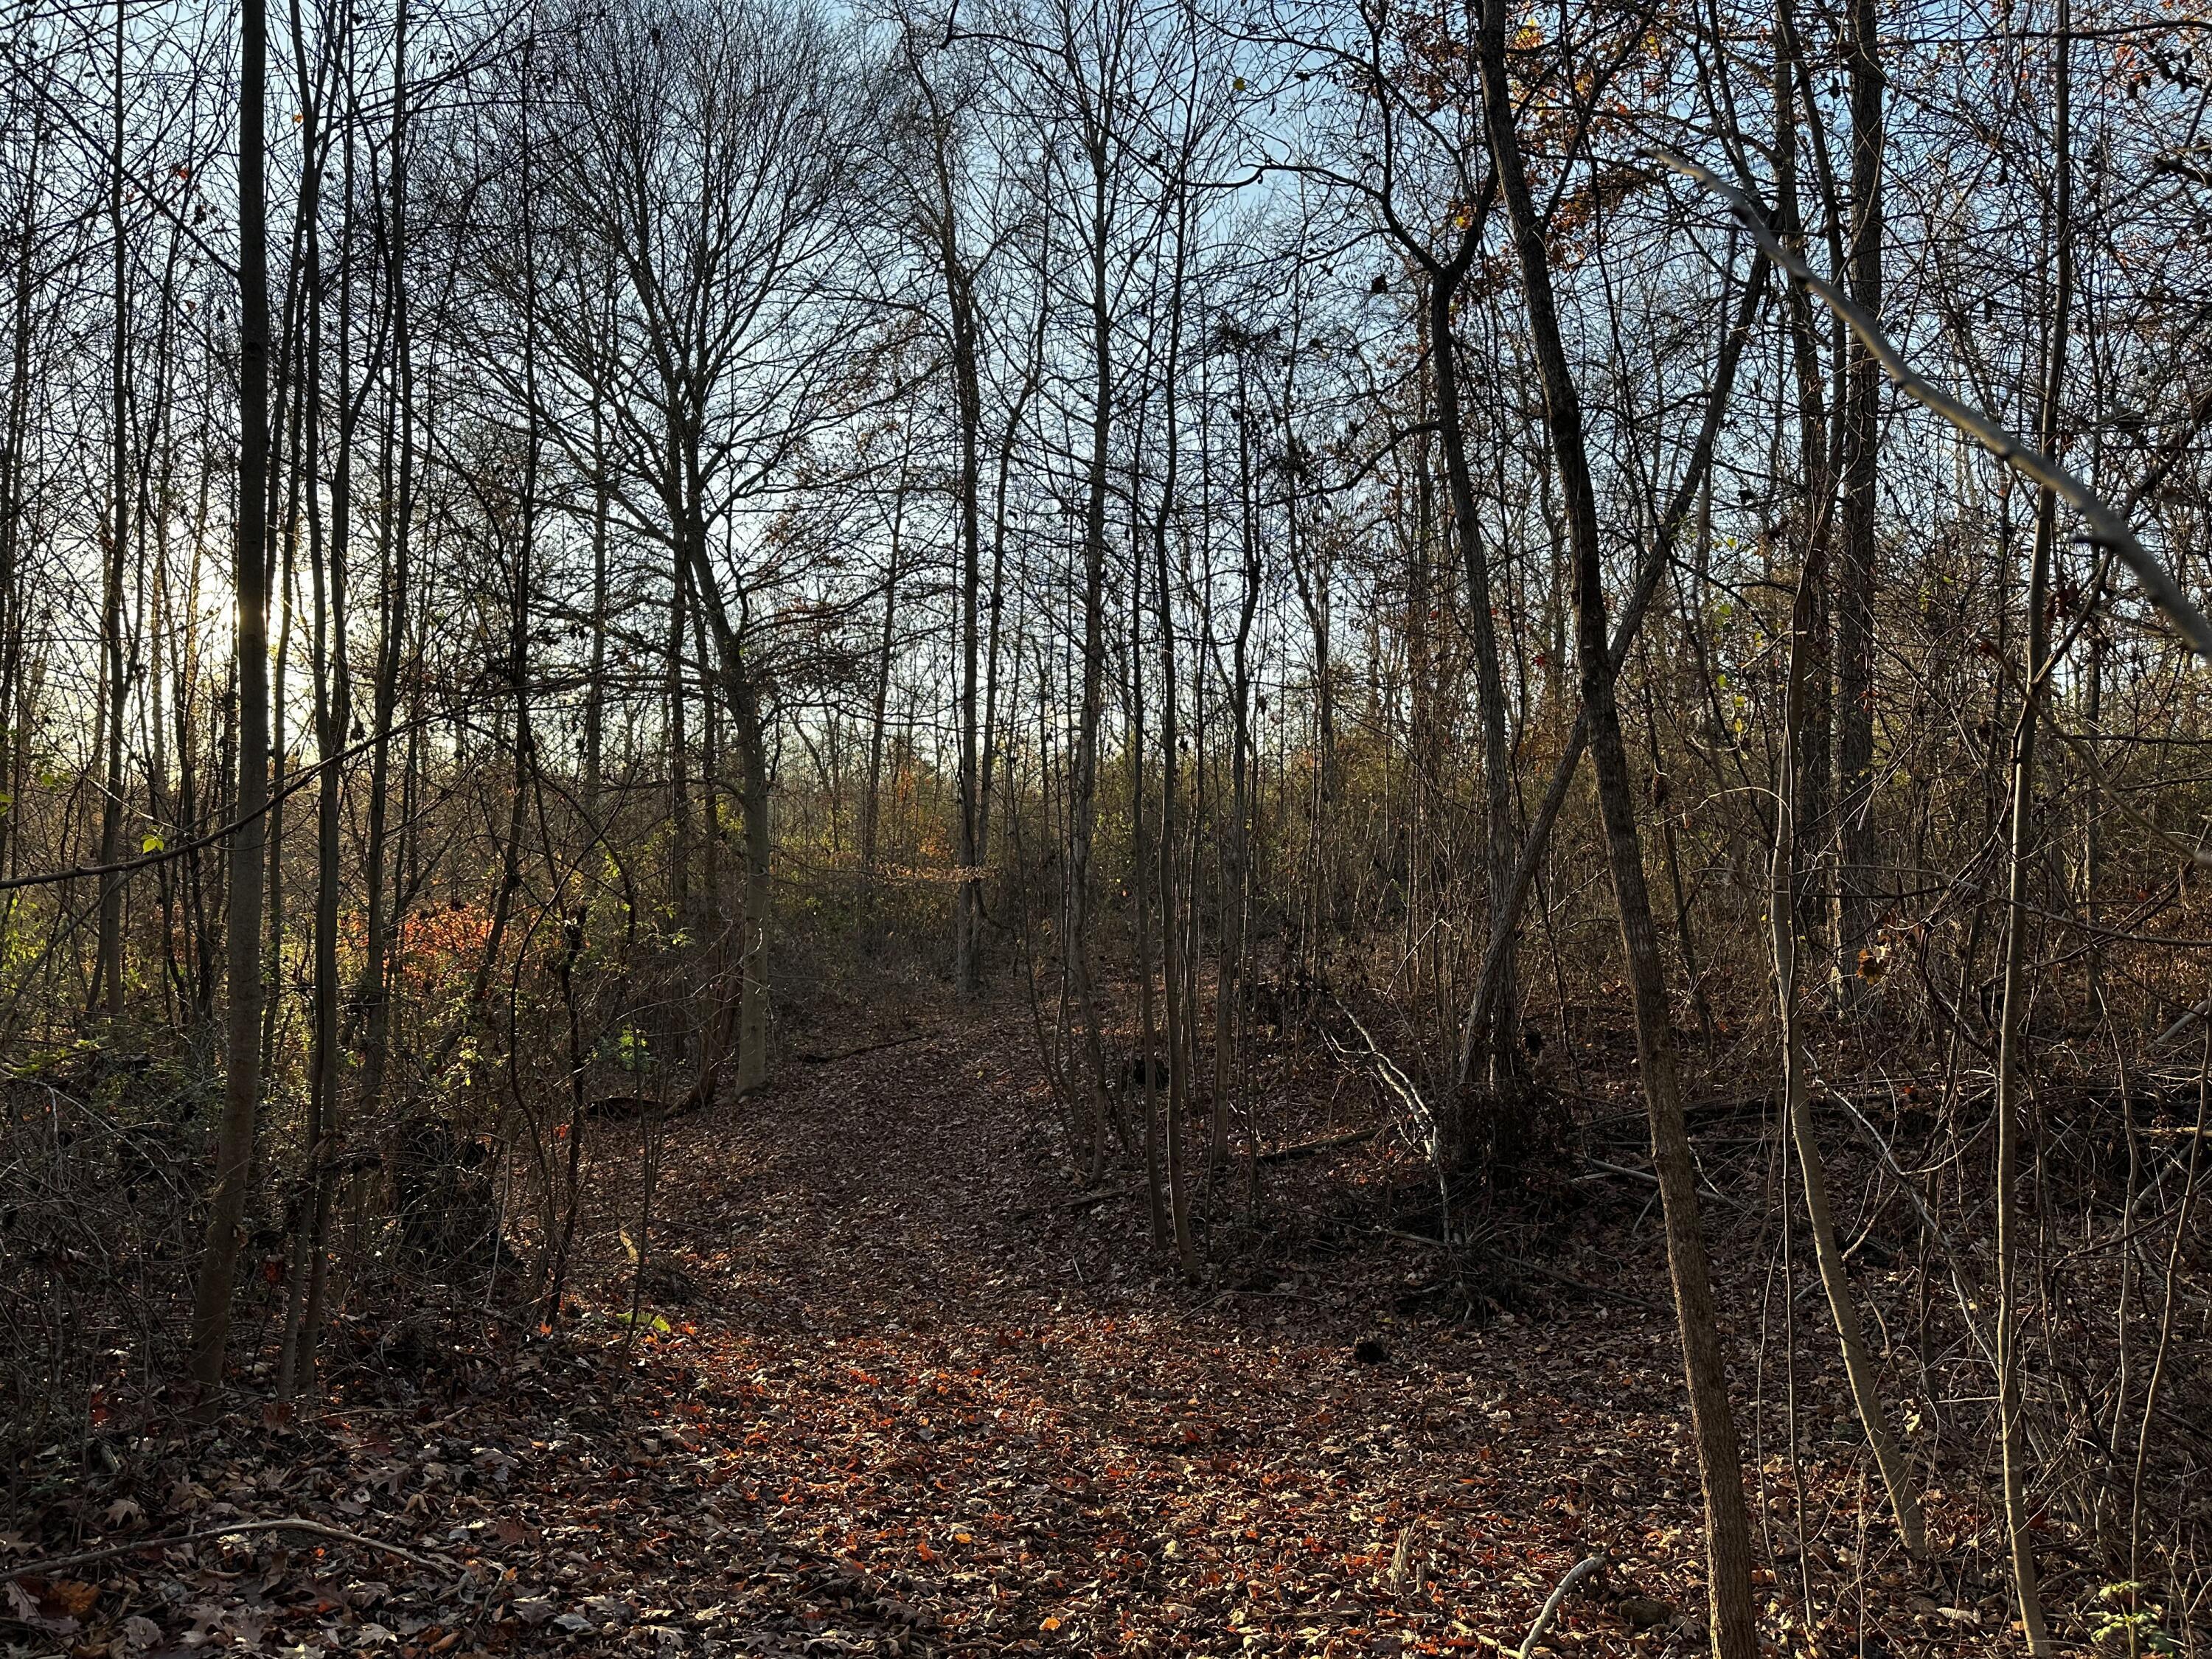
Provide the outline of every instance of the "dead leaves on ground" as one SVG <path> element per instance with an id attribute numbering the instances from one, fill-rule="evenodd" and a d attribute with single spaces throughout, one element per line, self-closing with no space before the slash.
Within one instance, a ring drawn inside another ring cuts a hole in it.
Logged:
<path id="1" fill-rule="evenodd" d="M 1594 1550 L 1610 1555 L 1615 1599 L 1577 1597 L 1564 1610 L 1553 1644 L 1594 1653 L 1688 1653 L 1698 1644 L 1700 1516 L 1667 1321 L 1596 1304 L 1473 1330 L 1443 1316 L 1437 1266 L 1369 1223 L 1330 1217 L 1347 1171 L 1387 1156 L 1370 1145 L 1269 1175 L 1273 1224 L 1247 1227 L 1234 1181 L 1206 1200 L 1214 1280 L 1187 1287 L 1161 1271 L 1144 1237 L 1141 1198 L 1066 1207 L 1030 1091 L 1025 1031 L 1018 1019 L 790 1073 L 773 1096 L 670 1126 L 654 1225 L 641 1231 L 635 1184 L 602 1177 L 579 1319 L 527 1338 L 462 1304 L 369 1310 L 410 1339 L 386 1341 L 366 1313 L 341 1335 L 355 1354 L 410 1352 L 413 1368 L 352 1372 L 327 1415 L 222 1438 L 133 1444 L 46 1508 L 39 1555 L 258 1514 L 302 1514 L 463 1564 L 453 1575 L 274 1536 L 131 1557 L 73 1581 L 17 1584 L 14 1649 L 135 1658 L 193 1653 L 374 1654 L 395 1659 L 587 1654 L 836 1656 L 1098 1652 L 1437 1654 L 1513 1650 L 1559 1576 Z M 623 1127 L 602 1127 L 601 1170 L 620 1169 Z M 648 1280 L 633 1325 L 630 1274 L 642 1253 Z M 1842 1462 L 1807 1466 L 1814 1478 L 1853 1479 Z"/>

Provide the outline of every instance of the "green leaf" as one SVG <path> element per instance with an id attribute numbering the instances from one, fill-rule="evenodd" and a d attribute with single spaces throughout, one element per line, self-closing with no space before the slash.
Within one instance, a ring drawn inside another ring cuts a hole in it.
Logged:
<path id="1" fill-rule="evenodd" d="M 160 832 L 153 832 L 146 835 L 142 840 L 141 854 L 152 854 L 166 851 L 166 842 Z"/>

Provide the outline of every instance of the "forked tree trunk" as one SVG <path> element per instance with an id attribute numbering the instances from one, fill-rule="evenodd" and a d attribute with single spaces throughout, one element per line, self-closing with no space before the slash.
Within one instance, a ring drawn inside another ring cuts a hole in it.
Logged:
<path id="1" fill-rule="evenodd" d="M 1730 327 L 1723 337 L 1701 428 L 1674 498 L 1659 514 L 1656 532 L 1613 631 L 1609 659 L 1617 676 L 1671 562 L 1674 543 L 1710 479 L 1721 425 L 1771 265 L 1763 252 L 1755 257 Z M 1480 1052 L 1476 1040 L 1502 1005 L 1510 975 L 1512 936 L 1534 886 L 1535 873 L 1588 743 L 1589 713 L 1581 709 L 1540 803 L 1528 822 L 1501 902 L 1492 907 L 1490 933 L 1462 1036 L 1458 1073 L 1462 1088 L 1476 1066 Z"/>

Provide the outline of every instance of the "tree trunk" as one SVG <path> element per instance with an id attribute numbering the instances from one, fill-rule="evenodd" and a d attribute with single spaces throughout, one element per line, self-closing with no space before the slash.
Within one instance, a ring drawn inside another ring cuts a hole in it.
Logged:
<path id="1" fill-rule="evenodd" d="M 194 1300 L 189 1372 L 210 1406 L 221 1388 L 260 1087 L 259 1031 L 262 993 L 260 933 L 268 783 L 269 718 L 265 571 L 269 322 L 267 305 L 264 130 L 267 46 L 265 0 L 241 0 L 241 79 L 240 131 L 240 432 L 234 581 L 239 728 L 234 797 L 240 826 L 231 842 L 228 920 L 228 1050 L 209 1218 Z"/>
<path id="2" fill-rule="evenodd" d="M 969 276 L 954 245 L 949 182 L 945 188 L 943 258 L 951 306 L 958 433 L 959 619 L 958 756 L 956 857 L 962 872 L 955 890 L 955 987 L 969 996 L 981 992 L 980 943 L 982 890 L 980 874 L 981 823 L 979 716 L 981 554 L 979 435 L 981 416 L 975 305 Z"/>
<path id="3" fill-rule="evenodd" d="M 1111 325 L 1108 300 L 1107 161 L 1102 149 L 1093 148 L 1093 216 L 1088 251 L 1093 384 L 1083 541 L 1083 640 L 1078 734 L 1070 780 L 1068 919 L 1063 945 L 1085 1045 L 1085 1066 L 1092 1100 L 1091 1160 L 1093 1179 L 1102 1171 L 1109 1111 L 1097 994 L 1093 966 L 1092 855 L 1096 826 L 1099 738 L 1105 696 L 1104 612 L 1107 492 L 1114 384 Z"/>
<path id="4" fill-rule="evenodd" d="M 350 477 L 355 420 L 349 362 L 352 316 L 351 225 L 353 145 L 350 123 L 346 129 L 337 346 L 337 444 L 331 475 L 329 536 L 315 538 L 313 563 L 313 665 L 318 769 L 317 874 L 313 927 L 313 969 L 305 1212 L 295 1232 L 286 1336 L 280 1360 L 278 1393 L 283 1400 L 314 1390 L 314 1355 L 327 1279 L 327 1237 L 331 1197 L 331 1167 L 337 1142 L 340 1068 L 338 946 L 343 770 L 340 762 L 350 714 L 351 685 L 348 652 L 347 568 L 351 518 Z M 311 347 L 319 351 L 320 302 L 313 301 Z M 311 267 L 319 264 L 318 238 L 310 227 Z"/>
<path id="5" fill-rule="evenodd" d="M 391 924 L 387 919 L 385 889 L 388 856 L 391 751 L 410 603 L 410 566 L 414 483 L 411 338 L 407 289 L 406 147 L 408 0 L 399 0 L 396 8 L 386 259 L 392 360 L 386 453 L 397 449 L 391 511 L 385 520 L 380 615 L 380 635 L 374 693 L 364 860 L 364 948 L 360 981 L 362 1039 L 361 1109 L 373 1115 L 381 1104 L 388 1055 Z"/>
<path id="6" fill-rule="evenodd" d="M 2021 684 L 2025 688 L 2009 754 L 2008 864 L 1997 1063 L 1993 1202 L 1996 1261 L 1997 1385 L 2003 1506 L 2021 1622 L 2031 1655 L 2039 1659 L 2054 1650 L 2043 1610 L 2032 1533 L 2020 1370 L 2020 1324 L 2015 1297 L 2019 1224 L 2015 1185 L 2026 1064 L 2027 957 L 2030 922 L 2028 881 L 2038 853 L 2034 810 L 2036 745 L 2049 636 L 2047 605 L 2057 528 L 2057 495 L 2048 488 L 2039 489 L 2027 603 L 2027 635 Z M 2039 447 L 2046 456 L 2056 453 L 2065 383 L 2073 283 L 2070 75 L 2071 0 L 2059 0 L 2054 131 L 2056 292 L 2039 433 Z"/>
<path id="7" fill-rule="evenodd" d="M 1170 297 L 1169 339 L 1162 384 L 1164 404 L 1164 472 L 1158 510 L 1150 526 L 1161 670 L 1161 764 L 1163 795 L 1157 876 L 1160 897 L 1164 1006 L 1169 1077 L 1166 1133 L 1169 1210 L 1177 1265 L 1186 1277 L 1196 1274 L 1198 1261 L 1191 1226 L 1184 1164 L 1183 1128 L 1191 1072 L 1185 1034 L 1187 1013 L 1182 890 L 1176 870 L 1180 840 L 1178 678 L 1169 554 L 1170 530 L 1177 502 L 1180 453 L 1177 413 L 1188 240 L 1189 191 L 1179 189 Z M 1146 874 L 1140 864 L 1136 878 L 1142 884 Z"/>
<path id="8" fill-rule="evenodd" d="M 860 860 L 864 869 L 872 871 L 877 860 L 879 836 L 881 781 L 886 737 L 886 722 L 896 633 L 901 542 L 906 493 L 906 457 L 902 451 L 899 477 L 896 482 L 884 584 L 884 620 L 879 640 L 871 718 L 867 775 L 862 804 L 860 833 Z"/>
<path id="9" fill-rule="evenodd" d="M 1229 1082 L 1242 1031 L 1241 1014 L 1245 998 L 1249 878 L 1249 830 L 1252 810 L 1252 774 L 1250 639 L 1261 596 L 1261 574 L 1257 526 L 1253 513 L 1243 365 L 1239 364 L 1237 406 L 1241 586 L 1237 629 L 1232 641 L 1230 690 L 1231 734 L 1230 821 L 1221 847 L 1222 927 L 1215 988 L 1215 1044 L 1207 1157 L 1209 1169 L 1218 1172 L 1227 1164 Z"/>
<path id="10" fill-rule="evenodd" d="M 1474 1068 L 1483 1070 L 1492 1091 L 1507 1094 L 1515 1085 L 1510 1029 L 1517 999 L 1514 993 L 1515 925 L 1501 925 L 1514 866 L 1509 729 L 1486 552 L 1482 543 L 1462 425 L 1457 355 L 1450 321 L 1455 279 L 1449 285 L 1439 277 L 1430 283 L 1428 325 L 1434 362 L 1437 416 L 1446 465 L 1454 529 L 1467 585 L 1468 636 L 1475 660 L 1479 713 L 1482 726 L 1486 791 L 1484 830 L 1487 933 L 1503 942 L 1482 1027 L 1469 1033 Z M 1462 1152 L 1469 1125 L 1457 1122 Z M 1465 1108 L 1455 1103 L 1450 1111 L 1455 1122 Z M 1513 1131 L 1501 1125 L 1509 1141 Z"/>
<path id="11" fill-rule="evenodd" d="M 1821 1281 L 1838 1336 L 1846 1378 L 1909 1554 L 1925 1557 L 1927 1543 L 1917 1478 L 1891 1432 L 1830 1211 L 1825 1167 L 1814 1122 L 1808 1056 L 1803 1045 L 1798 1009 L 1803 906 L 1796 830 L 1798 794 L 1797 732 L 1818 669 L 1816 595 L 1825 576 L 1815 559 L 1801 574 L 1793 609 L 1782 747 L 1777 787 L 1777 828 L 1768 914 L 1781 1027 L 1784 1103 L 1802 1180 L 1808 1223 Z"/>
<path id="12" fill-rule="evenodd" d="M 701 605 L 715 646 L 718 675 L 738 753 L 739 805 L 746 851 L 744 887 L 736 953 L 739 978 L 736 1091 L 741 1096 L 762 1086 L 769 1077 L 769 1010 L 767 949 L 772 910 L 770 791 L 766 735 L 756 688 L 739 640 L 714 580 L 706 547 L 705 523 L 693 496 L 679 530 L 692 578 L 693 599 Z M 687 465 L 686 477 L 697 478 L 696 465 Z"/>
<path id="13" fill-rule="evenodd" d="M 1872 820 L 1875 593 L 1881 372 L 1871 350 L 1854 335 L 1847 339 L 1848 365 L 1843 434 L 1841 562 L 1835 590 L 1835 717 L 1840 906 L 1838 927 L 1838 972 L 1854 977 L 1859 952 L 1868 945 L 1876 919 L 1876 838 Z M 1881 201 L 1883 74 L 1879 59 L 1877 0 L 1851 0 L 1848 57 L 1852 120 L 1852 229 L 1849 252 L 1850 296 L 1869 317 L 1881 314 L 1884 228 Z"/>
<path id="14" fill-rule="evenodd" d="M 109 210 L 112 249 L 114 331 L 112 345 L 111 408 L 112 448 L 112 503 L 104 562 L 101 634 L 104 663 L 100 696 L 100 745 L 104 765 L 99 862 L 112 866 L 119 857 L 124 805 L 123 746 L 124 705 L 127 690 L 123 619 L 123 579 L 130 522 L 129 308 L 128 260 L 124 215 L 125 9 L 118 1 L 113 24 L 113 118 Z M 123 939 L 124 882 L 118 877 L 104 878 L 100 892 L 95 976 L 96 996 L 111 1018 L 124 1012 Z"/>
<path id="15" fill-rule="evenodd" d="M 1694 1171 L 1676 1076 L 1674 1044 L 1615 698 L 1615 674 L 1607 634 L 1596 501 L 1584 450 L 1579 405 L 1556 317 L 1543 234 L 1528 189 L 1507 75 L 1504 0 L 1486 0 L 1478 39 L 1486 129 L 1508 211 L 1542 387 L 1553 455 L 1565 499 L 1574 574 L 1581 689 L 1636 1019 L 1639 1064 L 1647 1104 L 1706 1511 L 1711 1633 L 1717 1659 L 1757 1659 L 1759 1650 L 1751 1597 L 1749 1528 L 1723 1349 L 1696 1195 Z"/>
<path id="16" fill-rule="evenodd" d="M 1834 528 L 1835 479 L 1828 447 L 1828 422 L 1810 300 L 1802 285 L 1793 282 L 1783 286 L 1797 394 L 1797 439 L 1804 494 L 1797 526 L 1801 567 L 1819 571 L 1798 647 L 1808 653 L 1802 721 L 1790 728 L 1796 791 L 1790 804 L 1798 859 L 1826 846 L 1831 834 L 1834 708 L 1829 548 Z M 1792 0 L 1778 0 L 1774 92 L 1776 108 L 1775 165 L 1778 234 L 1793 252 L 1803 252 L 1804 239 L 1797 186 L 1798 82 L 1803 70 Z M 1800 908 L 1796 938 L 1816 950 L 1832 924 L 1816 882 L 1801 875 L 1791 887 Z"/>

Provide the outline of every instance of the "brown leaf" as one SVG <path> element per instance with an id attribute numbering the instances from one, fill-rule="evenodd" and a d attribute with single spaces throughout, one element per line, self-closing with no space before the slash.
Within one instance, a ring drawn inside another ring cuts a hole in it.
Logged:
<path id="1" fill-rule="evenodd" d="M 55 1580 L 48 1583 L 41 1595 L 42 1610 L 50 1617 L 65 1617 L 84 1620 L 96 1602 L 100 1593 L 97 1586 L 79 1581 Z"/>

